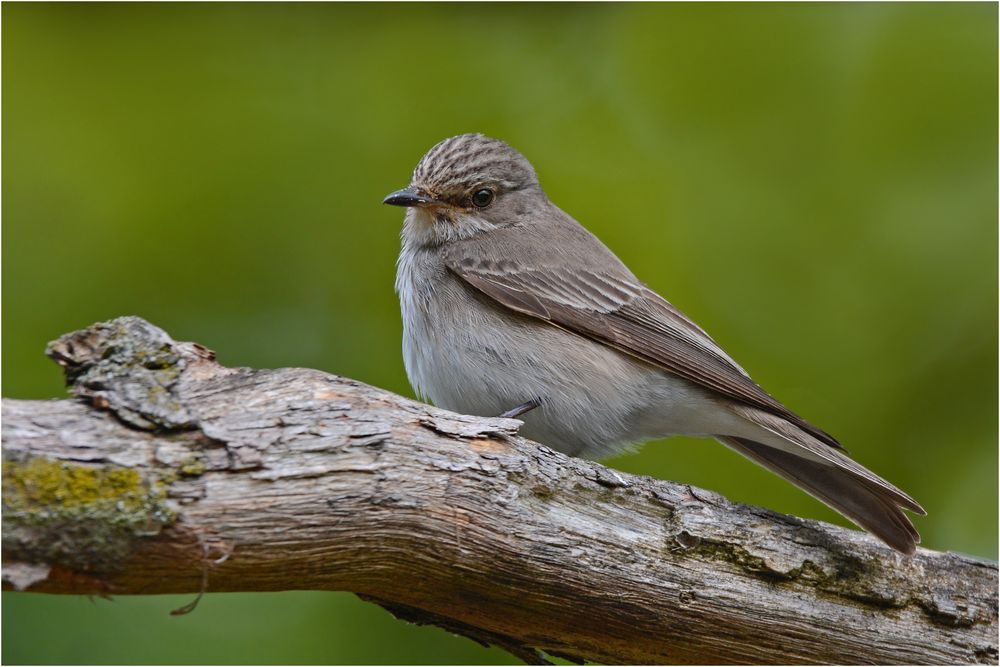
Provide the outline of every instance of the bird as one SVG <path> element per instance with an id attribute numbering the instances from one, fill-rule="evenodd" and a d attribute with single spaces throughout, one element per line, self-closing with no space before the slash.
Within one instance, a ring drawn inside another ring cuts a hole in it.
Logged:
<path id="1" fill-rule="evenodd" d="M 633 449 L 638 443 L 678 435 L 712 438 L 804 490 L 901 553 L 913 554 L 921 538 L 904 510 L 923 515 L 925 511 L 911 496 L 851 459 L 836 438 L 808 422 L 762 389 L 703 329 L 639 279 L 605 244 L 548 198 L 530 161 L 504 141 L 473 133 L 449 137 L 433 146 L 416 164 L 409 185 L 386 196 L 382 203 L 406 208 L 395 280 L 403 327 L 402 349 L 406 373 L 418 396 L 440 407 L 465 414 L 521 418 L 521 434 L 568 455 L 595 460 Z"/>

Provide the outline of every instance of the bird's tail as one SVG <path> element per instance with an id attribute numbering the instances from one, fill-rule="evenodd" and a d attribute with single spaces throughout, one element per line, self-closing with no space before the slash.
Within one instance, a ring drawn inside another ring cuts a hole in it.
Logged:
<path id="1" fill-rule="evenodd" d="M 719 441 L 743 455 L 789 481 L 878 537 L 891 547 L 906 554 L 913 554 L 921 538 L 900 507 L 924 513 L 915 501 L 852 461 L 858 467 L 871 477 L 862 476 L 852 470 L 816 461 L 742 437 L 718 437 Z"/>

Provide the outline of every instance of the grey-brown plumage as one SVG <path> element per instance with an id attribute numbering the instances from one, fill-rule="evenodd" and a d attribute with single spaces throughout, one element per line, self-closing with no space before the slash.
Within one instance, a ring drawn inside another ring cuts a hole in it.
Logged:
<path id="1" fill-rule="evenodd" d="M 404 327 L 404 363 L 415 389 L 442 407 L 473 414 L 495 415 L 535 400 L 540 406 L 522 416 L 524 434 L 575 456 L 602 457 L 649 439 L 679 434 L 713 437 L 810 493 L 903 553 L 912 553 L 920 538 L 901 508 L 924 513 L 912 498 L 847 457 L 835 438 L 807 422 L 761 389 L 701 328 L 638 280 L 608 248 L 545 197 L 531 164 L 507 143 L 470 133 L 451 138 L 434 146 L 416 166 L 410 187 L 387 196 L 386 203 L 407 207 L 397 277 Z"/>

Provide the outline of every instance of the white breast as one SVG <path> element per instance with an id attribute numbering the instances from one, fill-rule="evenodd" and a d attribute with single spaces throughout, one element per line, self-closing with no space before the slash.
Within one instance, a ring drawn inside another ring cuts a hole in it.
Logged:
<path id="1" fill-rule="evenodd" d="M 437 362 L 434 342 L 435 335 L 431 320 L 432 299 L 436 286 L 443 278 L 444 265 L 440 261 L 436 262 L 427 249 L 404 245 L 397 264 L 396 289 L 399 296 L 403 330 L 403 343 L 402 347 L 405 370 L 412 386 L 420 398 L 435 400 L 431 388 L 435 384 L 432 377 Z"/>
<path id="2" fill-rule="evenodd" d="M 436 249 L 404 247 L 398 264 L 397 283 L 403 322 L 403 352 L 407 375 L 418 394 L 438 406 L 466 414 L 494 416 L 530 400 L 540 399 L 543 406 L 524 415 L 523 435 L 570 454 L 596 458 L 618 452 L 628 444 L 679 433 L 697 435 L 717 432 L 720 409 L 706 392 L 688 382 L 590 340 L 493 304 L 448 272 Z"/>

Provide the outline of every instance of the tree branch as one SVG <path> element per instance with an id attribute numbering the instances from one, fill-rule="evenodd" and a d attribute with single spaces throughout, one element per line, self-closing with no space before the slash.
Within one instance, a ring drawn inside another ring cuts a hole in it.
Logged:
<path id="1" fill-rule="evenodd" d="M 862 533 L 730 502 L 713 492 L 617 472 L 591 462 L 570 458 L 515 435 L 519 421 L 462 416 L 418 403 L 351 380 L 308 369 L 226 369 L 202 346 L 176 341 L 139 318 L 122 318 L 65 336 L 49 346 L 48 354 L 64 366 L 75 400 L 3 400 L 3 550 L 5 587 L 48 593 L 129 594 L 307 589 L 352 591 L 410 621 L 429 623 L 508 649 L 531 663 L 549 654 L 609 663 L 997 663 L 997 564 L 923 549 L 908 559 Z"/>

